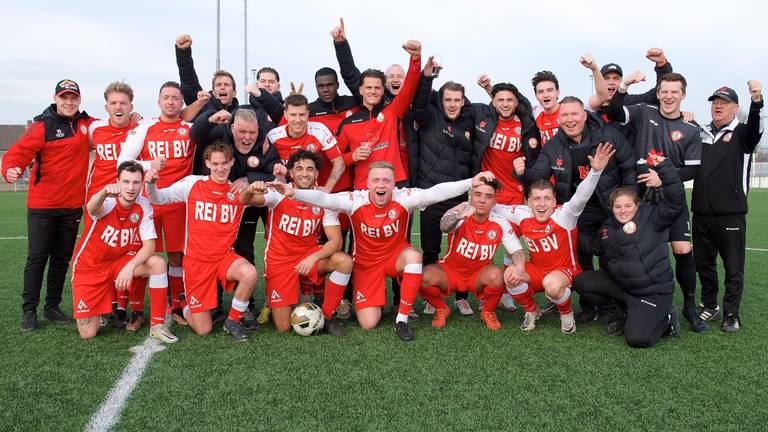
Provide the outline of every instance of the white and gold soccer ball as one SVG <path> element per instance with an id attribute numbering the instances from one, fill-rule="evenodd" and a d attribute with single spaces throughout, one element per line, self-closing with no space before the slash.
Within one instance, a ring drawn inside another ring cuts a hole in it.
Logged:
<path id="1" fill-rule="evenodd" d="M 324 318 L 320 307 L 312 303 L 302 303 L 295 307 L 291 315 L 291 322 L 294 332 L 303 336 L 309 336 L 317 334 L 322 330 L 324 323 Z"/>

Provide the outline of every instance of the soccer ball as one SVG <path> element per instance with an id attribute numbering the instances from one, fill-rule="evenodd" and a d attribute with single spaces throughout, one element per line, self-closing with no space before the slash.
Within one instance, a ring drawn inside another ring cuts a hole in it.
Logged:
<path id="1" fill-rule="evenodd" d="M 296 306 L 291 315 L 291 322 L 294 332 L 303 336 L 310 336 L 319 333 L 323 327 L 324 323 L 324 319 L 321 308 L 312 303 L 303 303 Z"/>

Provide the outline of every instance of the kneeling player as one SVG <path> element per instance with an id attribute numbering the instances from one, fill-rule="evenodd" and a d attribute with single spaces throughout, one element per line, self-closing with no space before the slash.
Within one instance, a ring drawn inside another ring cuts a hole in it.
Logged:
<path id="1" fill-rule="evenodd" d="M 596 187 L 602 171 L 615 152 L 610 144 L 599 144 L 594 157 L 588 156 L 592 168 L 586 178 L 580 183 L 571 199 L 560 207 L 555 207 L 555 193 L 554 186 L 546 180 L 539 180 L 529 186 L 528 195 L 528 206 L 507 206 L 497 205 L 495 209 L 511 223 L 519 226 L 528 246 L 530 260 L 525 266 L 525 273 L 519 283 L 508 283 L 507 287 L 514 300 L 526 310 L 521 330 L 526 331 L 534 330 L 541 313 L 533 298 L 534 293 L 543 291 L 549 300 L 555 304 L 561 316 L 561 331 L 565 334 L 573 334 L 576 330 L 570 299 L 573 277 L 580 273 L 581 269 L 577 260 L 577 239 L 576 222 Z"/>
<path id="2" fill-rule="evenodd" d="M 266 206 L 269 210 L 269 233 L 265 251 L 264 277 L 266 284 L 265 291 L 275 326 L 280 333 L 291 330 L 291 312 L 299 297 L 298 288 L 300 279 L 317 285 L 322 283 L 326 275 L 330 274 L 326 286 L 322 309 L 325 322 L 323 330 L 335 336 L 343 336 L 343 330 L 330 321 L 341 300 L 352 270 L 352 259 L 341 251 L 342 237 L 337 213 L 288 198 L 272 189 L 268 190 L 264 182 L 254 182 L 241 193 L 240 202 L 245 205 Z M 295 189 L 314 189 L 322 161 L 316 153 L 300 149 L 291 155 L 286 163 Z M 316 243 L 321 224 L 327 240 L 321 247 Z"/>
<path id="3" fill-rule="evenodd" d="M 445 326 L 450 310 L 442 299 L 455 291 L 469 291 L 484 300 L 480 317 L 488 329 L 495 330 L 500 329 L 500 324 L 495 314 L 495 309 L 505 289 L 503 271 L 491 262 L 500 243 L 515 264 L 504 273 L 522 275 L 525 261 L 522 247 L 511 226 L 503 217 L 491 212 L 496 203 L 496 193 L 500 187 L 498 181 L 486 181 L 472 188 L 469 200 L 447 211 L 440 222 L 440 230 L 448 234 L 448 252 L 437 264 L 432 264 L 425 267 L 420 293 L 425 300 L 436 309 L 431 326 L 439 328 Z"/>
<path id="4" fill-rule="evenodd" d="M 234 253 L 232 248 L 244 209 L 236 194 L 230 191 L 231 187 L 228 176 L 234 162 L 232 147 L 220 141 L 206 147 L 204 154 L 205 163 L 211 172 L 210 176 L 188 176 L 164 189 L 157 189 L 154 183 L 159 177 L 153 170 L 147 173 L 147 194 L 152 204 L 161 205 L 176 202 L 186 202 L 186 230 L 184 250 L 183 273 L 185 288 L 185 298 L 182 304 L 185 318 L 194 332 L 200 335 L 207 335 L 212 329 L 211 310 L 217 307 L 217 281 L 228 291 L 235 290 L 232 305 L 223 328 L 237 341 L 245 341 L 249 337 L 240 322 L 247 309 L 250 297 L 256 284 L 257 274 L 255 267 L 250 262 Z"/>
<path id="5" fill-rule="evenodd" d="M 141 165 L 134 161 L 127 161 L 120 164 L 117 171 L 118 184 L 109 184 L 91 197 L 86 206 L 91 222 L 75 249 L 75 256 L 72 266 L 72 277 L 74 316 L 81 339 L 89 339 L 95 337 L 100 326 L 99 315 L 110 313 L 115 295 L 115 288 L 121 291 L 127 290 L 135 282 L 134 278 L 149 276 L 150 311 L 151 321 L 150 336 L 163 342 L 170 343 L 176 342 L 177 338 L 163 325 L 166 302 L 167 279 L 165 262 L 159 257 L 153 255 L 156 235 L 153 223 L 153 211 L 148 201 L 139 195 L 142 189 L 144 173 Z"/>

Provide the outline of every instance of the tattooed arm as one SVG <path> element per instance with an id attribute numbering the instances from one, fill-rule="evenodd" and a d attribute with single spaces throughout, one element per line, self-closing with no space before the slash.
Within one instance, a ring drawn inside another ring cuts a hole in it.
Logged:
<path id="1" fill-rule="evenodd" d="M 458 226 L 460 221 L 462 221 L 466 218 L 474 214 L 475 210 L 468 202 L 464 202 L 448 210 L 441 219 L 440 224 L 440 228 L 443 233 L 449 233 L 454 231 Z"/>

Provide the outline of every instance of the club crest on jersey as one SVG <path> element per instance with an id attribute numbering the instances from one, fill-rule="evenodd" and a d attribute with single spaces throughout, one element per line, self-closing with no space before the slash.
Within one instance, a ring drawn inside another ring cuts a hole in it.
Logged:
<path id="1" fill-rule="evenodd" d="M 178 130 L 177 131 L 180 136 L 184 136 L 187 135 L 188 132 L 187 129 L 183 128 L 178 128 Z"/>
<path id="2" fill-rule="evenodd" d="M 623 231 L 627 234 L 633 234 L 636 230 L 637 229 L 636 225 L 634 221 L 630 221 L 623 225 Z"/>
<path id="3" fill-rule="evenodd" d="M 259 166 L 260 162 L 257 156 L 251 156 L 247 158 L 246 162 L 247 166 L 251 168 L 255 168 Z"/>
<path id="4" fill-rule="evenodd" d="M 683 136 L 682 132 L 678 130 L 677 130 L 670 132 L 670 138 L 675 142 L 679 141 Z"/>
<path id="5" fill-rule="evenodd" d="M 535 138 L 533 137 L 529 139 L 528 144 L 530 148 L 535 149 L 538 145 L 538 140 Z"/>
<path id="6" fill-rule="evenodd" d="M 137 224 L 140 218 L 140 217 L 138 213 L 132 212 L 131 214 L 130 212 L 129 218 L 130 222 L 135 224 L 136 222 Z"/>
<path id="7" fill-rule="evenodd" d="M 733 133 L 732 132 L 728 132 L 723 138 L 723 142 L 727 143 L 731 141 Z"/>
<path id="8" fill-rule="evenodd" d="M 80 125 L 80 130 L 82 134 L 87 134 L 88 131 L 85 125 Z"/>
<path id="9" fill-rule="evenodd" d="M 390 209 L 387 213 L 387 215 L 390 219 L 394 219 L 393 220 L 397 218 L 397 213 L 394 209 Z"/>
<path id="10" fill-rule="evenodd" d="M 515 129 L 515 134 L 520 135 L 521 133 L 521 127 L 519 126 L 518 125 Z"/>
<path id="11" fill-rule="evenodd" d="M 561 167 L 562 167 L 563 163 L 563 159 L 562 158 L 558 158 L 557 160 L 556 158 L 556 166 Z"/>
<path id="12" fill-rule="evenodd" d="M 312 209 L 312 213 L 315 215 L 319 215 L 320 213 L 320 208 L 316 206 L 313 206 Z"/>
<path id="13" fill-rule="evenodd" d="M 464 134 L 466 139 L 469 140 L 470 140 L 471 134 L 470 136 L 470 132 L 466 131 Z"/>
<path id="14" fill-rule="evenodd" d="M 310 152 L 314 152 L 315 151 L 315 147 L 314 144 L 309 144 L 306 146 L 306 150 Z"/>
<path id="15" fill-rule="evenodd" d="M 551 232 L 551 228 L 549 224 L 547 224 L 544 229 L 545 234 L 549 234 Z"/>
<path id="16" fill-rule="evenodd" d="M 497 232 L 494 230 L 489 230 L 487 234 L 487 238 L 492 241 L 496 239 L 497 235 Z"/>
<path id="17" fill-rule="evenodd" d="M 384 120 L 384 116 L 383 112 L 377 115 L 376 120 L 380 123 L 382 123 Z"/>
<path id="18" fill-rule="evenodd" d="M 226 196 L 227 198 L 227 199 L 231 200 L 231 201 L 235 199 L 235 194 L 232 192 L 227 192 Z"/>

